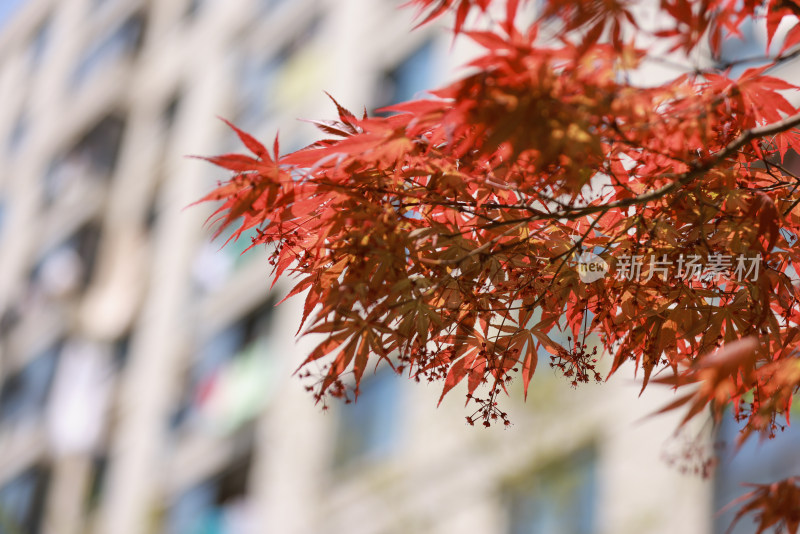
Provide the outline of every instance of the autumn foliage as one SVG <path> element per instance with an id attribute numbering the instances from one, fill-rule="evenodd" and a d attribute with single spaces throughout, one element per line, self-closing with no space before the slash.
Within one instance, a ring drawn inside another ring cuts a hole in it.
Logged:
<path id="1" fill-rule="evenodd" d="M 718 422 L 729 404 L 743 426 L 741 440 L 754 433 L 770 438 L 787 422 L 792 398 L 800 385 L 800 286 L 794 269 L 800 259 L 800 180 L 795 152 L 800 152 L 798 88 L 775 75 L 776 68 L 800 56 L 800 4 L 795 0 L 668 0 L 641 4 L 624 0 L 533 1 L 517 0 L 411 0 L 423 23 L 454 12 L 456 38 L 472 39 L 484 49 L 461 79 L 420 99 L 391 106 L 387 117 L 357 116 L 337 104 L 338 120 L 315 121 L 327 138 L 295 153 L 280 155 L 277 140 L 271 153 L 251 136 L 233 127 L 250 153 L 207 158 L 234 174 L 203 200 L 222 202 L 215 216 L 220 228 L 235 225 L 236 234 L 255 227 L 254 246 L 267 245 L 276 276 L 294 276 L 292 295 L 305 294 L 304 332 L 321 334 L 321 342 L 300 367 L 317 399 L 354 394 L 364 373 L 381 361 L 412 378 L 443 381 L 442 396 L 465 381 L 471 423 L 509 423 L 497 400 L 513 378 L 528 386 L 542 352 L 572 384 L 601 380 L 618 371 L 636 369 L 644 389 L 654 380 L 680 390 L 671 408 L 686 408 L 686 419 L 708 412 Z M 762 525 L 798 525 L 796 480 L 756 489 L 743 509 L 761 513 Z M 720 46 L 749 23 L 765 25 L 768 40 L 761 57 L 723 62 Z M 609 272 L 594 281 L 583 282 L 575 265 L 587 251 L 602 261 Z M 663 84 L 643 83 L 637 72 L 671 62 L 686 66 Z M 585 340 L 590 334 L 600 340 L 600 352 Z M 568 344 L 554 341 L 565 330 Z"/>

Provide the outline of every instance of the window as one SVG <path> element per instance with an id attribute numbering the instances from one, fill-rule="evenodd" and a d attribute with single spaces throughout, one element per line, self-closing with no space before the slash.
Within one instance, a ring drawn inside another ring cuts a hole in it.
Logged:
<path id="1" fill-rule="evenodd" d="M 275 376 L 272 369 L 275 360 L 271 357 L 269 343 L 270 339 L 269 332 L 271 326 L 275 301 L 270 299 L 245 317 L 220 331 L 199 348 L 193 365 L 188 372 L 187 383 L 183 398 L 172 418 L 172 427 L 177 428 L 190 421 L 195 422 L 202 421 L 211 425 L 215 430 L 230 431 L 236 429 L 259 413 L 272 392 L 271 381 Z"/>
<path id="2" fill-rule="evenodd" d="M 20 310 L 20 306 L 18 302 L 12 302 L 11 305 L 6 307 L 0 314 L 0 342 L 18 325 L 22 316 Z"/>
<path id="3" fill-rule="evenodd" d="M 238 84 L 239 91 L 238 100 L 240 104 L 236 123 L 245 130 L 255 130 L 263 125 L 273 112 L 285 110 L 296 105 L 315 92 L 324 66 L 321 62 L 322 53 L 314 44 L 314 39 L 318 35 L 321 19 L 318 15 L 312 20 L 273 56 L 265 58 L 257 54 L 246 57 L 240 68 Z"/>
<path id="4" fill-rule="evenodd" d="M 258 257 L 256 250 L 245 252 L 253 243 L 253 239 L 258 236 L 256 227 L 244 231 L 236 240 L 228 241 L 238 227 L 234 224 L 225 229 L 222 234 L 213 240 L 204 242 L 201 246 L 195 258 L 192 273 L 194 282 L 200 293 L 208 293 L 218 289 L 229 280 L 233 273 Z"/>
<path id="5" fill-rule="evenodd" d="M 77 144 L 70 153 L 70 155 L 85 158 L 93 171 L 99 174 L 107 175 L 112 171 L 116 163 L 125 123 L 121 117 L 114 115 L 109 115 L 100 120 Z"/>
<path id="6" fill-rule="evenodd" d="M 105 487 L 109 460 L 107 454 L 100 454 L 92 457 L 91 475 L 89 485 L 89 489 L 87 497 L 86 506 L 87 510 L 92 511 L 97 509 L 100 504 Z"/>
<path id="7" fill-rule="evenodd" d="M 256 531 L 247 497 L 247 489 L 249 474 L 251 467 L 251 458 L 249 454 L 235 462 L 220 474 L 190 489 L 178 498 L 168 513 L 165 534 L 250 534 Z"/>
<path id="8" fill-rule="evenodd" d="M 509 502 L 509 534 L 590 534 L 594 531 L 596 509 L 596 461 L 593 451 L 583 450 L 571 456 L 537 471 L 527 480 L 510 488 L 506 502 Z"/>
<path id="9" fill-rule="evenodd" d="M 167 103 L 162 113 L 162 121 L 164 128 L 164 130 L 169 131 L 175 123 L 181 104 L 182 98 L 182 93 L 174 94 Z"/>
<path id="10" fill-rule="evenodd" d="M 98 249 L 100 234 L 100 230 L 97 224 L 91 223 L 86 225 L 65 241 L 46 253 L 42 259 L 34 268 L 32 275 L 36 290 L 42 293 L 47 297 L 64 297 L 86 288 L 91 280 Z"/>
<path id="11" fill-rule="evenodd" d="M 187 383 L 178 406 L 172 416 L 171 425 L 173 429 L 178 428 L 187 423 L 192 423 L 198 416 L 206 397 L 206 392 L 214 387 L 213 381 L 225 364 L 233 358 L 244 342 L 244 330 L 241 323 L 235 323 L 212 336 L 210 340 L 200 347 L 195 356 L 195 360 L 188 372 Z"/>
<path id="12" fill-rule="evenodd" d="M 720 426 L 719 439 L 724 447 L 719 454 L 715 483 L 715 513 L 735 499 L 753 489 L 741 485 L 745 483 L 767 483 L 793 476 L 800 476 L 800 428 L 796 425 L 787 426 L 783 432 L 778 432 L 775 439 L 760 443 L 757 436 L 751 437 L 735 454 L 735 445 L 741 425 L 734 420 L 732 414 L 728 414 Z M 734 507 L 724 513 L 715 517 L 715 532 L 721 534 L 727 532 L 738 508 Z M 755 532 L 756 525 L 751 514 L 742 518 L 730 534 L 746 534 Z"/>
<path id="13" fill-rule="evenodd" d="M 185 12 L 185 17 L 190 18 L 195 17 L 200 11 L 206 3 L 206 0 L 188 0 Z"/>
<path id="14" fill-rule="evenodd" d="M 58 359 L 60 347 L 54 346 L 36 356 L 20 370 L 6 378 L 0 385 L 0 424 L 16 423 L 41 416 L 48 399 Z"/>
<path id="15" fill-rule="evenodd" d="M 4 521 L 0 521 L 0 534 L 38 534 L 40 530 L 40 525 L 48 478 L 48 472 L 43 468 L 34 466 L 0 487 L 0 512 Z"/>
<path id="16" fill-rule="evenodd" d="M 238 88 L 239 92 L 238 98 L 239 106 L 237 124 L 244 129 L 255 129 L 262 125 L 275 103 L 276 89 L 278 80 L 285 66 L 288 56 L 288 50 L 284 50 L 274 56 L 266 59 L 253 56 L 245 57 L 240 69 Z"/>
<path id="17" fill-rule="evenodd" d="M 13 17 L 16 13 L 19 8 L 24 4 L 25 0 L 3 0 L 3 2 L 0 2 L 0 28 L 6 25 Z"/>
<path id="18" fill-rule="evenodd" d="M 144 25 L 142 17 L 137 15 L 126 20 L 107 36 L 88 49 L 81 59 L 73 75 L 72 81 L 75 86 L 80 85 L 106 65 L 129 55 L 136 51 L 140 44 Z"/>
<path id="19" fill-rule="evenodd" d="M 22 113 L 17 117 L 9 137 L 8 144 L 8 152 L 13 155 L 13 153 L 20 149 L 27 135 L 28 127 L 28 122 L 26 114 Z"/>
<path id="20" fill-rule="evenodd" d="M 59 356 L 58 371 L 53 382 L 49 395 L 47 419 L 47 434 L 51 449 L 60 456 L 79 455 L 94 451 L 102 441 L 106 420 L 106 412 L 112 393 L 112 369 L 109 360 L 111 349 L 109 344 L 75 338 L 65 342 Z"/>
<path id="21" fill-rule="evenodd" d="M 261 7 L 262 11 L 266 14 L 270 14 L 277 10 L 280 7 L 289 3 L 288 0 L 261 0 Z"/>
<path id="22" fill-rule="evenodd" d="M 380 107 L 411 100 L 421 92 L 432 87 L 436 83 L 435 46 L 433 42 L 429 41 L 419 48 L 393 69 L 385 74 L 379 88 L 377 100 Z"/>
<path id="23" fill-rule="evenodd" d="M 373 375 L 366 372 L 363 376 L 357 401 L 341 405 L 335 461 L 339 464 L 346 465 L 359 460 L 378 460 L 391 455 L 399 438 L 400 392 L 400 378 L 388 368 L 383 368 Z"/>
<path id="24" fill-rule="evenodd" d="M 50 39 L 51 23 L 49 19 L 47 19 L 39 26 L 34 35 L 32 40 L 30 49 L 32 66 L 37 66 L 42 63 Z"/>
<path id="25" fill-rule="evenodd" d="M 2 243 L 3 237 L 4 226 L 6 221 L 6 203 L 4 199 L 0 197 L 0 243 Z M 0 328 L 0 334 L 2 331 Z"/>
<path id="26" fill-rule="evenodd" d="M 63 196 L 68 193 L 70 189 L 91 180 L 98 181 L 105 179 L 111 174 L 116 164 L 125 124 L 124 118 L 114 115 L 109 115 L 101 120 L 92 128 L 70 149 L 62 156 L 58 157 L 50 166 L 44 179 L 44 199 L 46 203 L 52 203 L 55 199 Z"/>
<path id="27" fill-rule="evenodd" d="M 147 233 L 149 235 L 154 231 L 160 215 L 160 203 L 161 183 L 156 183 L 146 210 L 144 220 L 144 226 Z"/>
<path id="28" fill-rule="evenodd" d="M 127 332 L 114 341 L 112 352 L 112 362 L 115 369 L 120 370 L 126 366 L 128 361 L 131 348 L 131 332 Z"/>

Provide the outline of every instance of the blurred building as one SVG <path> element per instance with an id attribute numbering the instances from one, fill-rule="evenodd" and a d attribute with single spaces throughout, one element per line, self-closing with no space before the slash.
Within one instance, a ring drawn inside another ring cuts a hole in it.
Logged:
<path id="1" fill-rule="evenodd" d="M 447 60 L 451 37 L 432 28 L 409 33 L 411 15 L 387 0 L 2 0 L 0 7 L 0 534 L 510 533 L 705 533 L 713 531 L 712 484 L 681 472 L 706 454 L 704 429 L 674 438 L 675 417 L 643 418 L 667 402 L 669 392 L 636 401 L 637 386 L 622 379 L 573 391 L 542 362 L 526 405 L 517 390 L 508 402 L 514 426 L 507 430 L 468 427 L 461 396 L 454 393 L 436 410 L 439 386 L 418 385 L 380 371 L 366 381 L 360 402 L 321 411 L 292 374 L 309 346 L 295 341 L 299 302 L 273 307 L 285 287 L 269 288 L 267 255 L 258 249 L 241 255 L 249 239 L 221 248 L 226 236 L 213 241 L 204 223 L 209 206 L 185 208 L 226 176 L 210 165 L 184 156 L 238 150 L 235 137 L 215 116 L 225 117 L 270 141 L 279 128 L 284 153 L 311 141 L 314 129 L 294 118 L 333 116 L 325 89 L 350 108 L 375 107 L 406 99 L 451 75 Z"/>

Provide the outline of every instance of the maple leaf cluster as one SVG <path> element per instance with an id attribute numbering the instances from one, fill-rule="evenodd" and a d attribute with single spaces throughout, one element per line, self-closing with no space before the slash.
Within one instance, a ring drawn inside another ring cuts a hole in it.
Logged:
<path id="1" fill-rule="evenodd" d="M 417 380 L 444 381 L 442 397 L 466 379 L 468 400 L 477 406 L 467 422 L 509 423 L 497 400 L 516 376 L 527 390 L 541 350 L 551 354 L 551 366 L 574 384 L 605 379 L 630 361 L 646 387 L 653 376 L 675 388 L 695 386 L 666 409 L 688 407 L 686 419 L 709 411 L 716 422 L 730 403 L 743 426 L 742 440 L 753 433 L 770 438 L 787 421 L 792 398 L 800 385 L 800 289 L 794 269 L 800 259 L 800 184 L 794 152 L 800 152 L 800 110 L 787 98 L 799 88 L 771 74 L 776 67 L 800 55 L 800 5 L 794 0 L 663 0 L 657 5 L 659 28 L 648 28 L 636 3 L 625 0 L 548 1 L 530 24 L 521 25 L 519 13 L 534 5 L 523 0 L 411 0 L 426 23 L 449 11 L 455 12 L 455 33 L 476 41 L 485 51 L 470 63 L 471 73 L 423 98 L 390 106 L 386 117 L 355 116 L 337 103 L 338 120 L 314 122 L 328 137 L 292 154 L 280 155 L 277 139 L 271 153 L 250 135 L 232 126 L 250 153 L 206 158 L 234 175 L 202 200 L 222 202 L 215 214 L 219 228 L 256 229 L 253 246 L 268 244 L 275 277 L 293 275 L 296 283 L 289 296 L 306 293 L 301 329 L 323 339 L 302 365 L 317 400 L 356 393 L 365 369 L 381 362 Z M 760 64 L 733 78 L 729 65 L 698 66 L 657 86 L 643 87 L 629 80 L 645 63 L 673 54 L 697 55 L 703 48 L 719 59 L 723 37 L 735 38 L 746 20 L 764 21 L 769 39 Z M 645 262 L 642 278 L 606 276 L 585 284 L 574 267 L 577 256 L 590 251 L 614 269 L 632 256 L 678 262 L 687 257 L 758 257 L 759 275 L 747 280 L 724 271 L 713 277 L 669 276 Z M 611 363 L 605 375 L 585 337 L 595 333 Z M 751 510 L 764 509 L 776 489 L 754 491 Z M 782 21 L 793 22 L 776 54 L 772 42 Z M 500 22 L 486 23 L 494 7 L 503 8 Z M 568 334 L 569 347 L 554 341 L 563 330 Z M 784 524 L 796 525 L 796 517 L 787 515 Z"/>
<path id="2" fill-rule="evenodd" d="M 784 480 L 769 484 L 747 484 L 755 489 L 731 503 L 731 505 L 745 503 L 737 512 L 730 530 L 747 514 L 753 513 L 758 524 L 758 533 L 765 532 L 771 530 L 779 532 L 797 532 L 800 527 L 800 509 L 797 505 L 800 500 L 800 477 L 791 477 Z"/>

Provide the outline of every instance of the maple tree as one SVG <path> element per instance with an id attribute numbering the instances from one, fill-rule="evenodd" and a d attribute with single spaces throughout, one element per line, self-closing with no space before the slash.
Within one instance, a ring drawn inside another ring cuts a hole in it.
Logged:
<path id="1" fill-rule="evenodd" d="M 296 275 L 292 296 L 306 292 L 301 329 L 323 338 L 299 369 L 316 397 L 357 395 L 363 372 L 381 361 L 417 380 L 444 381 L 442 396 L 466 380 L 469 424 L 509 423 L 497 400 L 514 377 L 528 387 L 542 349 L 573 385 L 607 378 L 622 368 L 639 372 L 643 389 L 655 381 L 686 392 L 664 409 L 685 408 L 686 420 L 706 412 L 718 423 L 729 404 L 742 427 L 740 442 L 755 434 L 771 438 L 788 420 L 792 398 L 800 385 L 800 289 L 794 267 L 800 259 L 800 179 L 790 159 L 800 148 L 800 109 L 786 97 L 799 88 L 773 75 L 775 68 L 800 56 L 800 3 L 796 0 L 660 0 L 655 19 L 631 0 L 538 1 L 539 16 L 525 17 L 534 4 L 523 0 L 410 0 L 425 24 L 449 12 L 455 12 L 454 33 L 476 41 L 483 49 L 462 78 L 421 98 L 389 107 L 389 117 L 356 116 L 335 102 L 339 120 L 313 121 L 329 137 L 293 153 L 281 155 L 276 137 L 272 154 L 253 137 L 231 125 L 251 154 L 229 154 L 207 158 L 233 175 L 202 200 L 222 202 L 215 214 L 220 229 L 235 226 L 234 238 L 254 228 L 253 246 L 268 245 L 276 276 Z M 788 478 L 753 491 L 739 513 L 758 512 L 760 532 L 776 525 L 797 531 L 800 482 Z M 723 62 L 721 44 L 740 35 L 741 25 L 752 20 L 766 25 L 767 41 L 763 57 L 736 77 L 731 71 L 753 59 Z M 631 80 L 644 65 L 677 57 L 705 57 L 664 83 L 644 86 Z M 604 350 L 589 349 L 585 336 L 596 335 Z M 562 329 L 569 333 L 567 347 L 553 340 Z M 606 372 L 597 362 L 604 355 L 611 360 Z M 772 42 L 783 24 L 782 43 Z"/>

